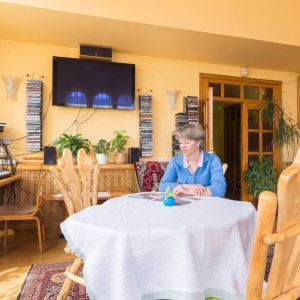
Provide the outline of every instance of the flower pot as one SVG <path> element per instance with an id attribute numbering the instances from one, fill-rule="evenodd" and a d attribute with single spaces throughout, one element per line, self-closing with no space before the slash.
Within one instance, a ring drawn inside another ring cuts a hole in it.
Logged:
<path id="1" fill-rule="evenodd" d="M 115 153 L 115 163 L 118 164 L 123 164 L 127 163 L 128 158 L 127 156 L 127 152 L 123 152 L 121 153 Z"/>
<path id="2" fill-rule="evenodd" d="M 175 198 L 173 197 L 163 197 L 163 201 L 162 199 L 164 205 L 167 206 L 173 206 L 175 202 Z"/>
<path id="3" fill-rule="evenodd" d="M 99 164 L 106 164 L 107 162 L 107 156 L 105 154 L 101 153 L 97 153 L 96 155 L 96 159 Z"/>

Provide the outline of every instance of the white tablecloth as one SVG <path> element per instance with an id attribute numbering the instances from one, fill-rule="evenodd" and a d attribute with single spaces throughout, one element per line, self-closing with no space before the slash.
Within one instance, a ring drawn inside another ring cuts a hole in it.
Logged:
<path id="1" fill-rule="evenodd" d="M 245 299 L 246 283 L 252 239 L 256 217 L 256 211 L 251 203 L 231 200 L 215 197 L 204 197 L 199 201 L 194 201 L 186 205 L 167 207 L 160 202 L 123 196 L 108 201 L 101 205 L 90 207 L 78 213 L 67 218 L 61 225 L 62 232 L 75 253 L 84 259 L 84 277 L 87 283 L 87 290 L 91 299 L 104 300 L 146 300 L 150 299 L 199 300 L 211 296 L 216 296 L 226 300 Z"/>

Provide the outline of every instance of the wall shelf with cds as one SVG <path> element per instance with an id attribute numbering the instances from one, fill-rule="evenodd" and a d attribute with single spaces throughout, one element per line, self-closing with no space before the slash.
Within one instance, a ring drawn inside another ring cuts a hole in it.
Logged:
<path id="1" fill-rule="evenodd" d="M 28 79 L 26 82 L 26 95 L 27 93 L 26 100 L 26 135 L 27 139 L 26 144 L 26 151 L 35 151 L 37 152 L 42 150 L 42 98 L 43 82 L 40 80 Z"/>
<path id="2" fill-rule="evenodd" d="M 199 101 L 197 96 L 185 96 L 183 99 L 184 106 L 183 109 L 187 116 L 187 124 L 194 123 L 199 123 Z"/>
<path id="3" fill-rule="evenodd" d="M 140 95 L 139 96 L 139 115 L 140 137 L 140 157 L 152 157 L 153 155 L 153 131 L 152 108 L 152 96 L 147 94 L 142 94 Z"/>
<path id="4" fill-rule="evenodd" d="M 183 112 L 180 112 L 175 115 L 175 130 L 172 135 L 172 157 L 181 153 L 179 143 L 176 139 L 176 132 L 178 131 L 184 126 L 191 123 L 199 123 L 199 104 L 198 97 L 194 96 L 185 96 L 183 99 Z"/>

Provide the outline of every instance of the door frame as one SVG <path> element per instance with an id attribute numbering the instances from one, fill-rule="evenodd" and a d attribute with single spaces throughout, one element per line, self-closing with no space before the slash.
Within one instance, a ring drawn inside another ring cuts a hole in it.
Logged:
<path id="1" fill-rule="evenodd" d="M 205 114 L 205 108 L 207 108 L 208 100 L 208 91 L 211 83 L 221 85 L 221 96 L 213 96 L 213 101 L 224 102 L 234 104 L 241 104 L 241 179 L 243 173 L 248 167 L 248 124 L 247 120 L 248 108 L 252 108 L 263 102 L 262 101 L 262 87 L 273 88 L 273 96 L 281 106 L 282 98 L 282 81 L 238 77 L 221 75 L 202 73 L 200 73 L 199 84 L 200 91 L 199 92 L 199 122 L 204 125 L 206 133 L 209 134 L 208 125 L 211 121 L 208 119 L 211 114 Z M 235 85 L 240 85 L 240 98 L 234 98 L 224 97 L 224 84 Z M 259 99 L 244 99 L 244 86 L 259 86 Z M 282 150 L 276 147 L 274 147 L 273 159 L 279 172 L 282 172 L 282 166 L 281 159 Z M 242 180 L 241 187 L 241 199 L 244 201 L 251 201 L 251 195 L 243 188 L 247 185 L 244 179 Z"/>

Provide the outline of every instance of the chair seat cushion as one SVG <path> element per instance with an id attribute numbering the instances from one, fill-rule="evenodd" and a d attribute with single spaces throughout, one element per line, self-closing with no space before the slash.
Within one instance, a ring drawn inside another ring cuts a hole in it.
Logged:
<path id="1" fill-rule="evenodd" d="M 26 205 L 8 205 L 0 206 L 0 219 L 2 215 L 3 216 L 7 216 L 22 215 L 29 214 L 34 212 L 36 208 L 34 205 L 28 204 Z"/>

